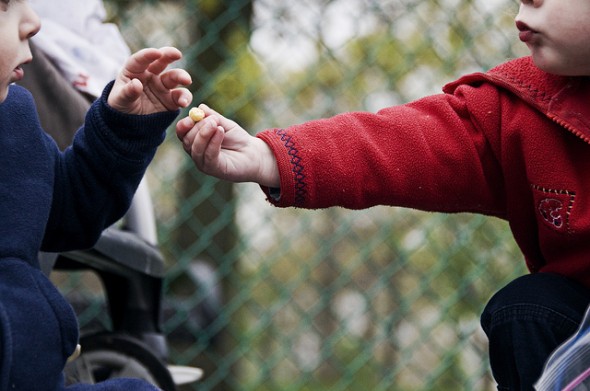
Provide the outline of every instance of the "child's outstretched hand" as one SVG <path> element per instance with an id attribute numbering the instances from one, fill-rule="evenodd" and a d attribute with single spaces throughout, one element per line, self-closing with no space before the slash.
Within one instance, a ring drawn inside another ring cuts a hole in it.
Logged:
<path id="1" fill-rule="evenodd" d="M 185 150 L 191 157 L 198 169 L 207 174 L 218 178 L 235 182 L 255 182 L 261 185 L 271 187 L 279 187 L 280 182 L 276 160 L 269 146 L 262 140 L 252 136 L 235 122 L 226 118 L 202 103 L 199 108 L 203 110 L 205 115 L 204 119 L 196 122 L 189 116 L 182 119 L 177 123 L 176 132 Z"/>
<path id="2" fill-rule="evenodd" d="M 167 69 L 168 66 L 182 57 L 181 51 L 172 47 L 164 47 L 159 49 L 151 48 L 141 50 L 130 56 L 116 79 L 108 98 L 108 104 L 113 108 L 124 113 L 142 115 L 165 111 L 172 111 L 188 106 L 192 100 L 192 95 L 189 90 L 183 87 L 191 84 L 191 78 L 187 71 L 180 69 Z"/>

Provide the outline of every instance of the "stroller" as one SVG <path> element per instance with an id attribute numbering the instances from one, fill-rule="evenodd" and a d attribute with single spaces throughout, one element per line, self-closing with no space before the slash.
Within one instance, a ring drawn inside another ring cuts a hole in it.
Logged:
<path id="1" fill-rule="evenodd" d="M 178 385 L 195 381 L 201 377 L 202 371 L 196 368 L 169 365 L 167 340 L 161 329 L 162 295 L 162 284 L 164 276 L 164 260 L 155 243 L 153 220 L 151 214 L 151 201 L 147 188 L 143 182 L 121 227 L 111 227 L 104 231 L 100 239 L 92 249 L 53 254 L 41 254 L 45 269 L 67 271 L 91 270 L 98 275 L 104 287 L 112 329 L 82 333 L 80 341 L 81 352 L 78 358 L 67 364 L 65 370 L 66 384 L 84 383 L 91 384 L 116 377 L 131 377 L 144 379 L 166 391 L 174 391 Z"/>
<path id="2" fill-rule="evenodd" d="M 162 289 L 164 274 L 164 259 L 158 248 L 154 216 L 149 190 L 144 180 L 138 189 L 129 211 L 120 224 L 106 229 L 93 249 L 60 253 L 40 253 L 40 259 L 43 271 L 48 275 L 53 270 L 90 270 L 98 275 L 104 288 L 112 329 L 88 332 L 82 331 L 80 340 L 81 352 L 78 358 L 67 364 L 65 370 L 66 384 L 85 383 L 90 384 L 116 377 L 131 377 L 145 379 L 165 391 L 175 391 L 178 385 L 197 381 L 203 374 L 199 368 L 169 365 L 167 340 L 161 329 Z M 33 46 L 35 61 L 29 65 L 28 73 L 30 77 L 21 83 L 33 93 L 37 102 L 42 123 L 62 148 L 69 144 L 77 127 L 71 124 L 82 120 L 90 101 L 62 79 L 59 73 L 42 52 Z M 63 107 L 68 107 L 69 117 L 57 117 L 53 105 L 58 100 Z M 64 134 L 62 129 L 70 129 L 72 134 Z M 71 108 L 80 108 L 77 113 Z"/>

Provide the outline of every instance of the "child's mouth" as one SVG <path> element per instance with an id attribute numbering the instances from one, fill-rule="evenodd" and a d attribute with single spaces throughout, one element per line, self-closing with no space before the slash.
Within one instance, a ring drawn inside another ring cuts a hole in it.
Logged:
<path id="1" fill-rule="evenodd" d="M 529 30 L 525 30 L 527 31 L 523 31 L 519 32 L 519 39 L 523 42 L 525 43 L 531 41 L 534 34 L 534 32 Z"/>
<path id="2" fill-rule="evenodd" d="M 14 69 L 13 74 L 13 81 L 19 81 L 23 79 L 24 75 L 24 71 L 22 67 L 20 66 L 18 66 L 18 67 Z"/>
<path id="3" fill-rule="evenodd" d="M 517 21 L 516 26 L 519 31 L 519 38 L 522 42 L 526 43 L 531 41 L 536 33 L 536 31 L 532 29 L 527 25 L 521 21 Z"/>

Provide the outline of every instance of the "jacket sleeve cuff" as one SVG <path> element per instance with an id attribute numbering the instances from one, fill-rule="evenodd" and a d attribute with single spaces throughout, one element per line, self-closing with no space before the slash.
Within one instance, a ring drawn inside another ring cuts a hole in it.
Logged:
<path id="1" fill-rule="evenodd" d="M 294 147 L 291 143 L 291 137 L 286 135 L 282 129 L 271 129 L 255 135 L 264 141 L 268 144 L 276 158 L 280 176 L 280 187 L 276 188 L 261 187 L 266 195 L 269 202 L 278 207 L 303 206 L 304 197 L 296 189 L 298 188 L 297 184 L 301 182 L 300 170 L 301 166 L 299 158 Z"/>
<path id="2" fill-rule="evenodd" d="M 105 88 L 101 97 L 94 103 L 95 111 L 91 110 L 88 115 L 91 116 L 91 120 L 99 124 L 98 129 L 102 139 L 120 153 L 129 157 L 137 155 L 142 156 L 146 150 L 152 150 L 161 144 L 165 138 L 166 130 L 178 115 L 180 111 L 179 110 L 141 115 L 128 114 L 120 112 L 112 108 L 108 103 L 108 97 L 112 89 L 114 82 L 110 82 Z"/>

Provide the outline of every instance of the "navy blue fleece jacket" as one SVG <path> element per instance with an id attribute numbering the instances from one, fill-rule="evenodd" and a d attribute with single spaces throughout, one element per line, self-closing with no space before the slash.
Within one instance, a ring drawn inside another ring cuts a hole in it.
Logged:
<path id="1" fill-rule="evenodd" d="M 71 147 L 61 153 L 51 138 L 41 129 L 33 99 L 26 89 L 11 84 L 6 100 L 0 104 L 0 390 L 51 391 L 64 389 L 62 371 L 67 358 L 72 354 L 78 341 L 78 324 L 70 306 L 40 270 L 37 255 L 39 250 L 56 252 L 91 247 L 104 229 L 122 216 L 130 204 L 133 194 L 158 146 L 163 141 L 165 130 L 176 117 L 178 112 L 159 113 L 145 116 L 127 115 L 112 110 L 105 101 L 111 85 L 89 110 L 85 124 L 78 132 Z M 152 386 L 136 380 L 117 380 L 98 385 L 76 385 L 67 390 L 155 390 Z"/>

